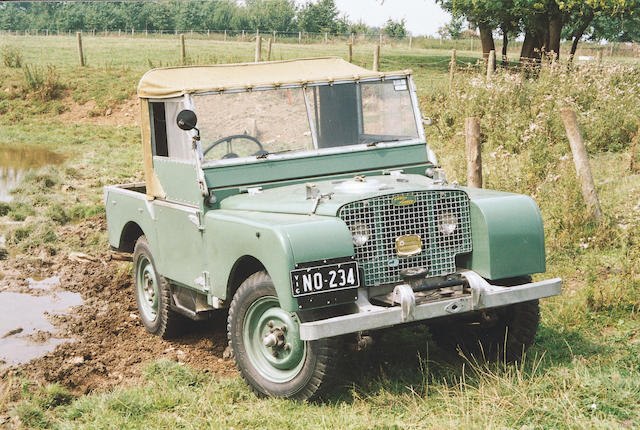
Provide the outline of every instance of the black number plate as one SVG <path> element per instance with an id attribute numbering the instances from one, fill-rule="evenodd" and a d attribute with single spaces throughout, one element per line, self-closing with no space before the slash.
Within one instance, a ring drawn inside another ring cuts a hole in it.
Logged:
<path id="1" fill-rule="evenodd" d="M 346 262 L 344 263 L 332 264 L 301 269 L 291 271 L 291 279 L 292 293 L 294 297 L 360 287 L 360 283 L 357 262 Z"/>

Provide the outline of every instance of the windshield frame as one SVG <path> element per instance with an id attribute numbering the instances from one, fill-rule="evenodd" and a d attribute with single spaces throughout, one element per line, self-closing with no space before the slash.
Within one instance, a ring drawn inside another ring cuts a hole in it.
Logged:
<path id="1" fill-rule="evenodd" d="M 273 86 L 256 88 L 238 89 L 196 93 L 192 95 L 213 95 L 248 92 L 253 91 L 269 91 L 281 89 L 302 88 L 309 122 L 309 129 L 313 139 L 314 149 L 291 152 L 269 154 L 260 158 L 252 156 L 226 159 L 205 161 L 201 160 L 203 169 L 223 166 L 238 165 L 296 158 L 303 158 L 371 150 L 377 148 L 389 148 L 420 144 L 426 144 L 421 115 L 414 82 L 412 76 L 408 74 L 387 76 L 383 78 L 374 78 L 319 82 L 303 83 L 292 85 Z M 416 138 L 398 141 L 380 142 L 374 145 L 367 143 L 318 149 L 317 136 L 310 106 L 306 89 L 310 87 L 371 82 L 381 82 L 399 79 L 406 79 L 418 136 Z"/>

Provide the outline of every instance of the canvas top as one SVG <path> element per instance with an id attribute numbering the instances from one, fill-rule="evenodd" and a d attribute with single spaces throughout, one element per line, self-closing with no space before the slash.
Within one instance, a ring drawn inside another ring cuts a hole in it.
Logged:
<path id="1" fill-rule="evenodd" d="M 138 85 L 138 95 L 142 98 L 165 98 L 176 97 L 189 93 L 215 92 L 228 90 L 275 87 L 286 85 L 302 85 L 312 83 L 347 81 L 376 78 L 381 79 L 388 76 L 401 76 L 411 74 L 409 70 L 392 72 L 376 72 L 352 64 L 338 57 L 326 57 L 268 62 L 199 66 L 187 66 L 152 69 L 143 76 Z"/>

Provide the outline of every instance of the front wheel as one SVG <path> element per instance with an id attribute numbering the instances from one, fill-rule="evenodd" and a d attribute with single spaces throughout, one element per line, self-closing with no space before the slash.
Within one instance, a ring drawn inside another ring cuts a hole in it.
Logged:
<path id="1" fill-rule="evenodd" d="M 314 341 L 301 341 L 299 333 L 299 323 L 298 316 L 280 308 L 275 288 L 269 275 L 265 272 L 258 272 L 246 279 L 236 292 L 230 306 L 228 320 L 228 334 L 230 346 L 238 368 L 246 381 L 259 395 L 306 400 L 317 396 L 330 384 L 331 373 L 336 367 L 334 362 L 338 354 L 337 339 L 333 338 Z"/>

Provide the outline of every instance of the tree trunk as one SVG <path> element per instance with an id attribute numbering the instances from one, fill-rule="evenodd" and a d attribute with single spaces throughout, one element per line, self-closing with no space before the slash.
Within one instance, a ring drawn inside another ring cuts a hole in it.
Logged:
<path id="1" fill-rule="evenodd" d="M 548 50 L 549 54 L 553 53 L 556 60 L 560 59 L 560 46 L 561 36 L 563 25 L 563 21 L 561 16 L 557 15 L 552 17 L 549 21 L 549 41 Z"/>
<path id="2" fill-rule="evenodd" d="M 578 44 L 580 40 L 584 33 L 591 23 L 594 17 L 593 15 L 585 16 L 584 20 L 581 26 L 574 32 L 573 36 L 573 40 L 570 53 L 569 61 L 572 61 L 577 49 Z"/>
<path id="3" fill-rule="evenodd" d="M 488 61 L 489 54 L 491 50 L 495 50 L 495 46 L 493 37 L 492 30 L 486 23 L 479 23 L 478 26 L 480 33 L 480 37 L 482 46 L 483 58 Z"/>
<path id="4" fill-rule="evenodd" d="M 503 28 L 502 32 L 503 34 L 502 58 L 502 63 L 504 67 L 508 66 L 507 50 L 508 46 L 509 39 L 508 38 L 508 32 Z"/>
<path id="5" fill-rule="evenodd" d="M 521 49 L 520 60 L 522 62 L 531 62 L 537 58 L 535 50 L 538 45 L 537 35 L 531 31 L 527 30 L 525 33 L 523 44 Z"/>

